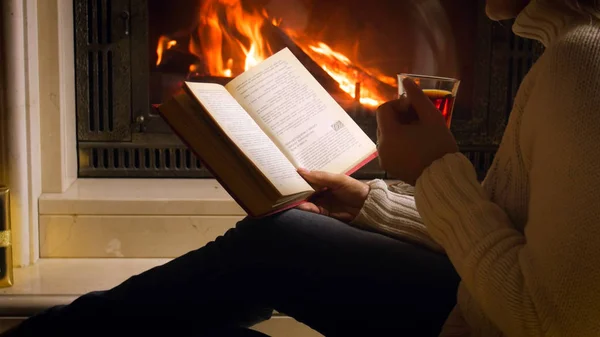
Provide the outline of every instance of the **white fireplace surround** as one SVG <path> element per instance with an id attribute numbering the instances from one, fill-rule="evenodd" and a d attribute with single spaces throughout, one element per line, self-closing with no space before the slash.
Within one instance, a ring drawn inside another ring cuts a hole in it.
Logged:
<path id="1" fill-rule="evenodd" d="M 25 266 L 33 263 L 41 257 L 173 257 L 204 244 L 234 225 L 245 214 L 215 180 L 135 179 L 77 179 L 76 115 L 75 107 L 73 6 L 72 0 L 4 0 L 2 6 L 6 64 L 3 124 L 7 120 L 8 139 L 5 149 L 7 180 L 12 193 L 13 248 L 15 265 Z"/>

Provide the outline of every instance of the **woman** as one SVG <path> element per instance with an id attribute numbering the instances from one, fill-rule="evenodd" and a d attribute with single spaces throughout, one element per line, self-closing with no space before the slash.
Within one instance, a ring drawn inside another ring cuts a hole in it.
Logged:
<path id="1" fill-rule="evenodd" d="M 400 125 L 392 109 L 382 109 L 377 118 L 381 129 L 380 152 L 383 166 L 405 182 L 416 182 L 415 201 L 420 214 L 432 238 L 443 247 L 461 278 L 457 307 L 446 325 L 446 334 L 462 332 L 475 336 L 600 336 L 600 200 L 600 144 L 600 45 L 599 2 L 595 0 L 566 1 L 552 0 L 533 0 L 519 14 L 513 29 L 519 35 L 540 40 L 547 49 L 521 84 L 501 146 L 483 186 L 478 184 L 471 163 L 460 154 L 439 113 L 413 83 L 405 83 L 411 102 L 420 117 L 418 125 Z M 523 1 L 489 0 L 487 9 L 492 18 L 508 18 L 523 6 Z"/>
<path id="2" fill-rule="evenodd" d="M 402 184 L 389 188 L 380 180 L 365 185 L 348 177 L 318 172 L 301 172 L 314 185 L 329 187 L 329 194 L 302 207 L 260 221 L 245 219 L 234 229 L 207 246 L 130 279 L 109 291 L 87 294 L 68 306 L 53 308 L 30 319 L 8 335 L 13 336 L 131 336 L 170 336 L 227 335 L 225 328 L 248 326 L 268 316 L 272 308 L 298 319 L 326 335 L 407 336 L 453 335 L 478 336 L 600 336 L 600 227 L 600 172 L 600 30 L 597 0 L 488 0 L 487 12 L 492 19 L 504 19 L 518 15 L 513 31 L 522 36 L 539 39 L 548 47 L 521 85 L 504 139 L 483 186 L 477 183 L 473 166 L 459 152 L 438 111 L 412 82 L 405 83 L 409 98 L 385 104 L 378 110 L 380 159 L 383 167 L 415 188 Z M 409 103 L 416 109 L 420 121 L 406 126 L 398 122 L 398 115 L 405 112 Z M 459 275 L 461 281 L 455 305 Z"/>

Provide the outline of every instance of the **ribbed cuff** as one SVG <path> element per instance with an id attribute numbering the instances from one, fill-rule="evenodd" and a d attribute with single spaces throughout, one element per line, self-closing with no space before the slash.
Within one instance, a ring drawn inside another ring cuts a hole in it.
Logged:
<path id="1" fill-rule="evenodd" d="M 380 208 L 385 206 L 388 202 L 387 193 L 388 187 L 384 180 L 378 179 L 374 179 L 366 183 L 369 187 L 369 192 L 364 204 L 361 210 L 355 219 L 350 224 L 361 226 L 362 225 L 369 225 L 373 220 L 373 215 L 378 213 Z"/>
<path id="2" fill-rule="evenodd" d="M 432 163 L 422 174 L 416 184 L 415 199 L 418 210 L 432 237 L 444 247 L 449 255 L 454 252 L 456 257 L 465 257 L 475 247 L 483 241 L 488 234 L 498 229 L 498 221 L 485 221 L 489 217 L 506 216 L 504 212 L 496 205 L 490 202 L 477 178 L 474 168 L 469 160 L 463 155 L 459 153 L 446 155 L 442 158 Z"/>
<path id="3" fill-rule="evenodd" d="M 428 233 L 426 228 L 422 223 L 418 212 L 416 208 L 412 194 L 412 188 L 404 193 L 402 187 L 395 188 L 399 193 L 392 192 L 384 181 L 378 179 L 368 182 L 370 191 L 367 199 L 358 216 L 350 223 L 354 226 L 376 232 L 396 238 L 406 240 L 417 244 L 422 245 L 435 251 L 442 252 L 443 248 L 433 241 Z"/>

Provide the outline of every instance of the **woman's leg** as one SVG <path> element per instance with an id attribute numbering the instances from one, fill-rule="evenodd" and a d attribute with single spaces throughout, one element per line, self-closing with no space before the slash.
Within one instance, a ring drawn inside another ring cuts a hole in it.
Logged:
<path id="1" fill-rule="evenodd" d="M 417 246 L 376 234 L 356 229 L 333 219 L 297 210 L 291 210 L 268 218 L 255 220 L 247 219 L 221 237 L 202 248 L 131 278 L 113 289 L 82 296 L 70 305 L 52 309 L 25 322 L 19 331 L 31 335 L 81 336 L 102 335 L 120 336 L 132 333 L 142 336 L 189 336 L 225 326 L 250 324 L 261 319 L 260 313 L 272 308 L 296 318 L 328 336 L 343 335 L 435 335 L 454 304 L 458 278 L 447 258 Z"/>

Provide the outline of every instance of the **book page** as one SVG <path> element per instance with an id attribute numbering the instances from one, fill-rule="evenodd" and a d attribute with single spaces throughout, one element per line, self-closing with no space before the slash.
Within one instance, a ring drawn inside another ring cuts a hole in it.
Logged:
<path id="1" fill-rule="evenodd" d="M 284 152 L 296 167 L 301 167 L 311 170 L 320 170 L 339 173 L 344 173 L 363 159 L 376 151 L 375 145 L 345 111 L 327 92 L 287 48 L 275 54 L 257 66 L 242 74 L 230 82 L 226 87 L 237 100 Z"/>
<path id="2" fill-rule="evenodd" d="M 312 189 L 296 171 L 294 166 L 248 114 L 223 86 L 216 84 L 186 82 L 186 85 L 226 134 L 253 163 L 273 184 L 283 196 Z"/>

